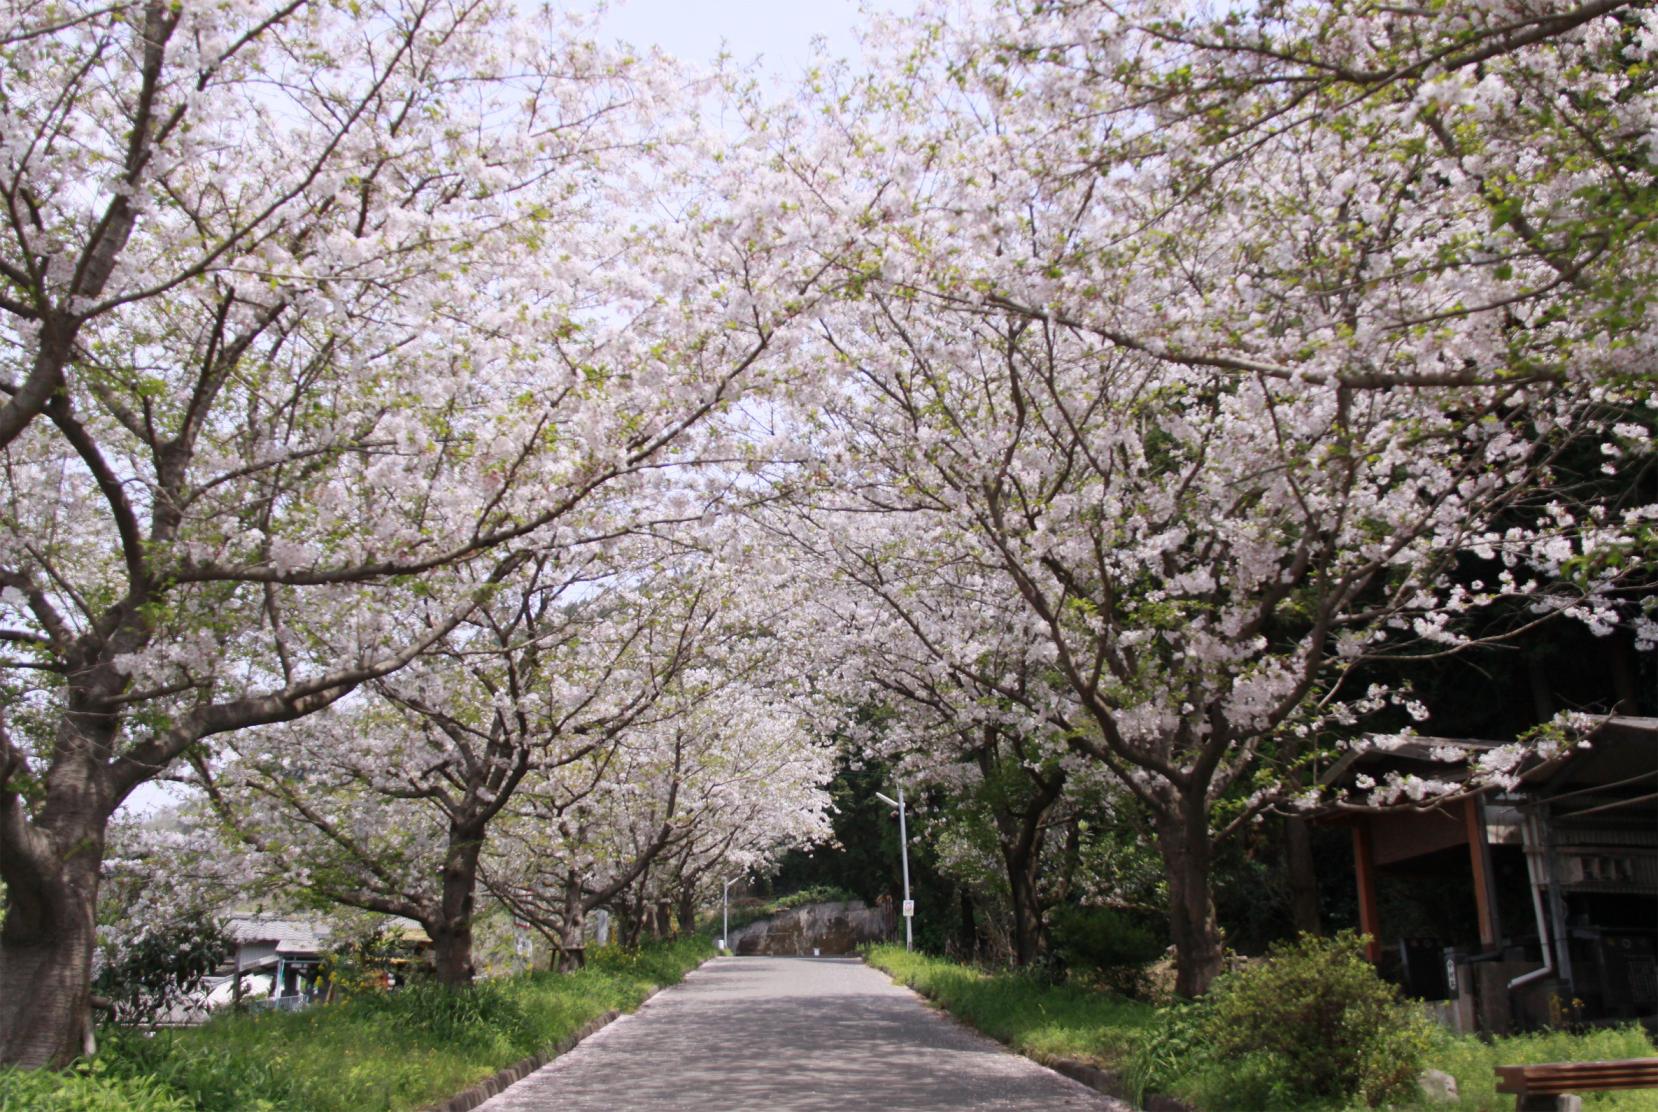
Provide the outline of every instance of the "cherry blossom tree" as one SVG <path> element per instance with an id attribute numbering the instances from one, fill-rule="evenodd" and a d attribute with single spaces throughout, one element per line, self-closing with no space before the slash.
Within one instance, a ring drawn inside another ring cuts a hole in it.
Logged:
<path id="1" fill-rule="evenodd" d="M 706 191 L 709 151 L 679 126 L 696 97 L 660 67 L 611 57 L 554 25 L 514 23 L 493 7 L 402 1 L 350 5 L 12 5 L 5 14 L 4 246 L 0 248 L 0 637 L 5 643 L 0 751 L 0 862 L 10 902 L 0 943 L 0 1062 L 59 1064 L 81 1050 L 103 828 L 124 798 L 212 736 L 309 715 L 435 646 L 536 554 L 618 531 L 636 491 L 672 464 L 719 451 L 700 433 L 705 417 L 763 379 L 782 325 L 811 304 L 829 251 L 778 231 L 779 193 Z"/>
<path id="2" fill-rule="evenodd" d="M 842 728 L 863 754 L 887 761 L 916 798 L 924 789 L 948 799 L 934 825 L 985 818 L 1005 889 L 1000 902 L 1009 908 L 1013 959 L 1021 966 L 1035 959 L 1044 942 L 1043 910 L 1053 888 L 1040 876 L 1049 833 L 1064 820 L 1066 779 L 1077 762 L 1063 741 L 1069 727 L 1061 689 L 1045 718 L 1032 712 L 1036 697 L 1011 699 L 979 678 L 988 674 L 1025 695 L 1032 685 L 1052 685 L 1044 633 L 996 569 L 944 559 L 915 524 L 927 514 L 928 500 L 909 490 L 909 503 L 888 502 L 881 513 L 855 513 L 851 504 L 789 502 L 764 515 L 772 534 L 798 554 L 794 566 L 814 584 L 807 596 L 816 637 L 838 646 L 836 695 L 847 706 L 878 706 L 885 712 L 858 728 L 854 722 Z"/>
<path id="3" fill-rule="evenodd" d="M 1609 219 L 1596 206 L 1650 158 L 1646 107 L 1634 109 L 1650 27 L 1614 9 L 1436 9 L 1397 33 L 1385 17 L 1276 6 L 1203 23 L 1157 7 L 1078 3 L 996 13 L 893 37 L 901 67 L 830 109 L 837 131 L 877 153 L 862 179 L 886 206 L 878 272 L 823 322 L 823 340 L 858 380 L 812 415 L 847 520 L 905 513 L 910 545 L 949 578 L 964 568 L 1000 578 L 1044 632 L 1044 663 L 1058 683 L 1021 687 L 981 660 L 973 626 L 940 635 L 940 662 L 1063 731 L 1071 748 L 1113 773 L 1150 811 L 1165 868 L 1182 993 L 1201 993 L 1220 965 L 1209 878 L 1214 842 L 1297 794 L 1297 772 L 1316 752 L 1391 699 L 1426 714 L 1403 693 L 1346 681 L 1364 660 L 1458 652 L 1470 644 L 1461 617 L 1508 598 L 1527 600 L 1535 624 L 1563 611 L 1601 622 L 1644 619 L 1620 594 L 1642 583 L 1624 558 L 1653 509 L 1573 489 L 1568 461 L 1582 450 L 1649 456 L 1651 319 L 1625 268 L 1651 251 L 1643 210 Z M 1576 66 L 1596 75 L 1578 128 L 1522 107 Z M 1329 55 L 1351 39 L 1388 56 L 1357 78 Z M 1508 200 L 1479 163 L 1516 179 Z M 1612 126 L 1615 153 L 1592 149 Z"/>
<path id="4" fill-rule="evenodd" d="M 472 977 L 471 947 L 478 868 L 493 826 L 528 779 L 533 793 L 574 767 L 577 779 L 617 776 L 616 751 L 624 736 L 666 711 L 660 702 L 679 674 L 703 659 L 724 599 L 667 567 L 637 566 L 613 547 L 537 560 L 485 602 L 443 642 L 403 670 L 372 685 L 379 698 L 339 714 L 319 715 L 279 730 L 249 731 L 230 740 L 229 766 L 219 776 L 198 762 L 214 801 L 238 838 L 261 850 L 268 882 L 371 911 L 419 920 L 434 942 L 437 980 L 462 985 Z"/>
<path id="5" fill-rule="evenodd" d="M 566 967 L 582 962 L 587 914 L 603 906 L 618 912 L 626 936 L 667 930 L 666 915 L 676 904 L 685 930 L 705 885 L 737 873 L 763 871 L 789 849 L 814 843 L 828 834 L 824 785 L 831 775 L 832 747 L 814 740 L 812 723 L 791 704 L 796 696 L 774 674 L 757 684 L 762 672 L 745 670 L 744 677 L 699 694 L 684 715 L 662 716 L 656 724 L 623 739 L 608 774 L 575 788 L 566 785 L 526 794 L 528 822 L 515 823 L 485 863 L 485 884 L 520 918 L 531 923 L 552 941 Z M 761 640 L 748 647 L 773 662 L 790 655 Z"/>

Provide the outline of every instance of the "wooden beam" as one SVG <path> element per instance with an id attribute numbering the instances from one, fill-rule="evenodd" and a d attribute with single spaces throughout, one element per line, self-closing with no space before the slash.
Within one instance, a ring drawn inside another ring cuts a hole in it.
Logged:
<path id="1" fill-rule="evenodd" d="M 1488 951 L 1498 945 L 1499 931 L 1494 890 L 1494 883 L 1481 799 L 1477 796 L 1470 796 L 1463 801 L 1465 823 L 1467 832 L 1481 945 Z"/>
<path id="2" fill-rule="evenodd" d="M 1370 937 L 1366 945 L 1367 956 L 1373 962 L 1378 961 L 1381 954 L 1381 933 L 1376 888 L 1373 839 L 1370 820 L 1365 817 L 1352 826 L 1360 931 Z"/>

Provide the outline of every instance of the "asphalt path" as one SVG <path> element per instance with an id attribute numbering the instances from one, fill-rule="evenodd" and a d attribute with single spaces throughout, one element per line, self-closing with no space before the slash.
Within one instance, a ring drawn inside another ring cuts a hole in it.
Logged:
<path id="1" fill-rule="evenodd" d="M 853 1109 L 1085 1109 L 1127 1112 L 1128 1107 L 1022 1057 L 930 1008 L 919 996 L 854 958 L 725 957 L 711 961 L 651 999 L 637 1013 L 621 1018 L 480 1107 L 489 1112 L 562 1112 L 682 1109 L 747 1109 L 849 1112 Z"/>

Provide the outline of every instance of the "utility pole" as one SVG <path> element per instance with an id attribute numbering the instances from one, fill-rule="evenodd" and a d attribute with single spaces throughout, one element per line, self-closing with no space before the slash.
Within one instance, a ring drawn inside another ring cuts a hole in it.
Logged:
<path id="1" fill-rule="evenodd" d="M 875 793 L 877 798 L 888 805 L 897 808 L 900 830 L 900 840 L 903 888 L 903 904 L 902 911 L 905 927 L 906 951 L 913 951 L 912 925 L 914 914 L 914 902 L 911 896 L 907 852 L 907 839 L 906 812 L 903 789 L 901 785 L 897 787 L 897 799 L 894 800 L 880 792 Z"/>

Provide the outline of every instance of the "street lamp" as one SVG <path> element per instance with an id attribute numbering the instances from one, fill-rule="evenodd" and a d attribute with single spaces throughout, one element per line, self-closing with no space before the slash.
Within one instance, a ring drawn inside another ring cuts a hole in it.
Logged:
<path id="1" fill-rule="evenodd" d="M 907 838 L 906 815 L 902 785 L 897 788 L 898 798 L 894 800 L 880 792 L 875 793 L 876 797 L 884 803 L 897 809 L 900 827 L 900 842 L 904 896 L 902 909 L 905 927 L 906 951 L 913 950 L 912 933 L 912 923 L 914 911 L 914 903 L 911 897 L 907 853 Z"/>
<path id="2" fill-rule="evenodd" d="M 743 878 L 743 874 L 723 882 L 724 886 L 722 890 L 722 936 L 720 942 L 720 949 L 724 950 L 728 948 L 729 937 L 728 928 L 729 919 L 728 910 L 728 896 L 730 886 Z"/>

